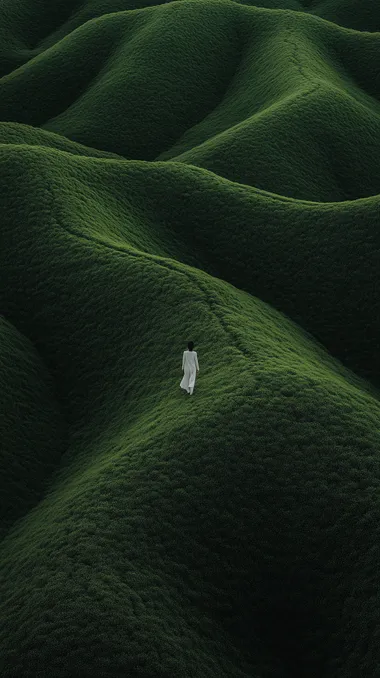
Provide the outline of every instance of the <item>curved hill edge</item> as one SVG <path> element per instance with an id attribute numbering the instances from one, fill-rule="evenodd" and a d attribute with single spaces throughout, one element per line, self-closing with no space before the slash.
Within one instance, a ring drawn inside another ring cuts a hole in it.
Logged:
<path id="1" fill-rule="evenodd" d="M 59 151 L 73 155 L 83 156 L 91 158 L 95 158 L 112 159 L 121 161 L 125 160 L 123 157 L 111 152 L 105 151 L 88 146 L 72 140 L 57 133 L 28 125 L 23 123 L 0 121 L 0 146 L 27 147 L 37 147 L 46 148 Z"/>
<path id="2" fill-rule="evenodd" d="M 231 180 L 203 167 L 189 163 L 182 163 L 175 159 L 150 161 L 130 159 L 86 146 L 53 132 L 42 130 L 48 135 L 53 135 L 77 147 L 85 149 L 89 148 L 102 155 L 98 157 L 65 149 L 50 146 L 40 147 L 27 141 L 18 143 L 4 143 L 0 141 L 0 147 L 16 151 L 30 150 L 38 154 L 47 152 L 53 154 L 75 156 L 84 161 L 88 160 L 98 163 L 113 163 L 146 168 L 150 166 L 164 168 L 170 166 L 182 170 L 187 168 L 201 175 L 212 177 L 223 184 L 232 186 L 264 197 L 274 202 L 279 202 L 315 206 L 319 206 L 321 210 L 331 207 L 346 207 L 353 204 L 367 203 L 380 200 L 380 193 L 362 198 L 347 200 L 324 202 L 301 199 L 274 193 L 257 187 Z M 103 154 L 110 156 L 104 158 Z M 0 121 L 0 135 L 1 133 L 1 123 Z"/>

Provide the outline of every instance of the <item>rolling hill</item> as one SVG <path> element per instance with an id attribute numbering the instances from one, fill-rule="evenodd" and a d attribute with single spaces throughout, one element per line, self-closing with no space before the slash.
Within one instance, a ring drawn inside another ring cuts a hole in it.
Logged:
<path id="1" fill-rule="evenodd" d="M 0 670 L 2 678 L 114 678 L 376 678 L 379 664 L 380 385 L 380 217 L 380 10 L 369 0 L 286 1 L 180 0 L 159 4 L 112 0 L 3 0 L 0 9 L 0 503 Z M 201 366 L 192 398 L 180 391 L 182 351 L 193 338 Z"/>

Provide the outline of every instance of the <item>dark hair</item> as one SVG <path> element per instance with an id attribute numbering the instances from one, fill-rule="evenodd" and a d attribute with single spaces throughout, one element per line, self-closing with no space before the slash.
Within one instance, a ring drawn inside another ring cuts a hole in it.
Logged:
<path id="1" fill-rule="evenodd" d="M 189 341 L 188 344 L 188 348 L 191 352 L 192 351 L 194 347 L 194 343 L 191 341 Z"/>

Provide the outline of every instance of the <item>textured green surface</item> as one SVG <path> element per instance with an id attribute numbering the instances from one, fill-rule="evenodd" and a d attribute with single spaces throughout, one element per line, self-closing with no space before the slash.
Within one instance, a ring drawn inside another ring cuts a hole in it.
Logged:
<path id="1" fill-rule="evenodd" d="M 379 535 L 380 527 L 380 307 L 380 9 L 370 0 L 289 1 L 267 0 L 255 5 L 224 0 L 181 0 L 160 4 L 121 1 L 1 0 L 0 15 L 0 675 L 9 678 L 378 678 L 380 662 Z M 193 397 L 180 392 L 182 352 L 190 338 L 195 342 L 201 366 Z"/>

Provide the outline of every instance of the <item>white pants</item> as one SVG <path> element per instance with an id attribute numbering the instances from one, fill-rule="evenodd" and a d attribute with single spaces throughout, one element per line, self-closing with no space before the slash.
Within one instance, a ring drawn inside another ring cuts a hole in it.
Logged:
<path id="1" fill-rule="evenodd" d="M 189 393 L 192 394 L 194 389 L 196 374 L 196 367 L 192 370 L 188 369 L 190 368 L 185 368 L 184 375 L 180 383 L 180 387 L 184 389 Z"/>

